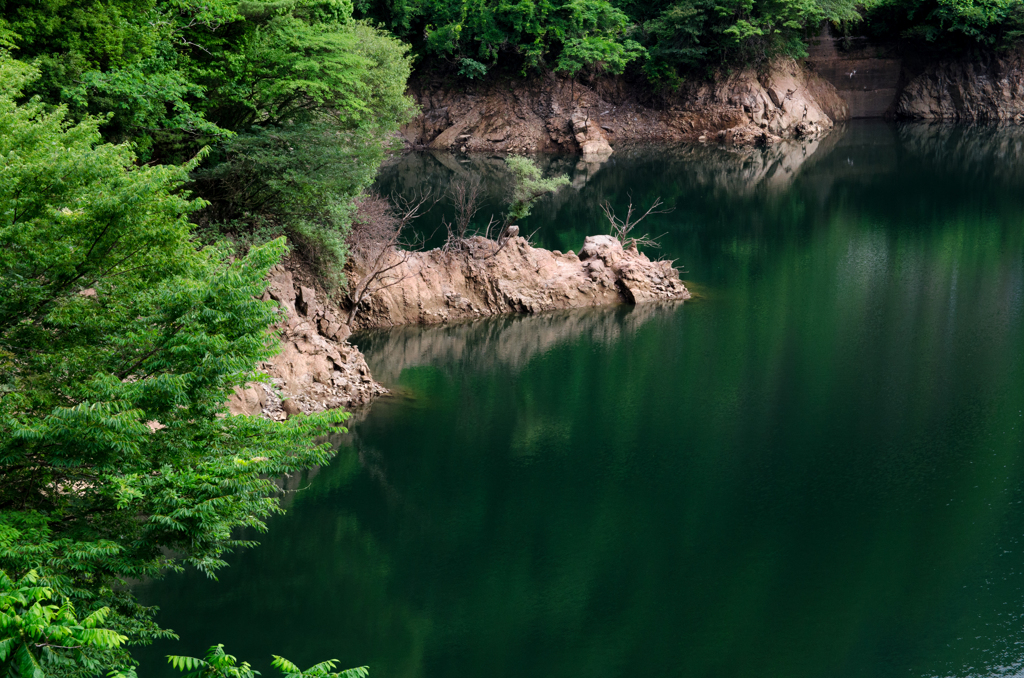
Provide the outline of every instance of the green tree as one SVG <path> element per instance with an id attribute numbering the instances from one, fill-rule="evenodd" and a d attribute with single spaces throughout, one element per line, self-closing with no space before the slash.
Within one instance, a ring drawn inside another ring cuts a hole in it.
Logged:
<path id="1" fill-rule="evenodd" d="M 224 248 L 194 246 L 188 216 L 204 205 L 179 191 L 199 158 L 183 166 L 137 165 L 130 146 L 102 144 L 95 118 L 69 124 L 64 109 L 46 107 L 37 99 L 18 106 L 19 90 L 37 75 L 32 68 L 0 55 L 0 289 L 0 476 L 0 568 L 13 581 L 35 570 L 56 596 L 87 616 L 109 607 L 104 624 L 132 644 L 167 636 L 129 593 L 125 582 L 192 565 L 212 576 L 229 550 L 252 543 L 235 537 L 238 528 L 264 529 L 267 516 L 280 510 L 273 478 L 329 461 L 332 452 L 313 440 L 347 417 L 340 411 L 278 423 L 255 417 L 225 416 L 225 402 L 233 387 L 259 378 L 254 366 L 277 350 L 277 339 L 267 328 L 280 318 L 276 304 L 258 300 L 265 289 L 264 276 L 285 250 L 283 239 L 273 241 L 232 262 Z M 123 647 L 81 648 L 85 655 L 110 667 L 130 668 L 132 660 Z M 84 660 L 64 674 L 95 674 Z"/>
<path id="2" fill-rule="evenodd" d="M 429 58 L 428 67 L 444 66 L 467 78 L 480 78 L 496 67 L 509 73 L 524 73 L 555 69 L 574 75 L 581 67 L 596 68 L 618 73 L 630 62 L 642 57 L 643 51 L 625 35 L 630 23 L 629 17 L 608 0 L 556 0 L 552 2 L 499 2 L 495 0 L 429 0 L 419 3 L 364 0 L 356 3 L 357 14 L 383 22 L 402 39 L 409 40 L 420 55 Z"/>
<path id="3" fill-rule="evenodd" d="M 119 648 L 128 638 L 101 626 L 110 613 L 109 608 L 101 607 L 79 622 L 73 604 L 66 600 L 57 605 L 53 588 L 45 585 L 35 571 L 28 571 L 19 581 L 14 581 L 0 570 L 0 676 L 7 678 L 40 678 L 63 666 L 86 666 L 96 674 L 107 668 L 91 656 L 88 650 L 102 651 Z"/>
<path id="4" fill-rule="evenodd" d="M 1018 0 L 882 0 L 868 18 L 868 29 L 875 37 L 887 40 L 898 38 L 914 42 L 918 47 L 926 50 L 955 53 L 981 49 L 1006 49 L 1018 44 L 1024 35 L 1024 5 Z"/>
<path id="5" fill-rule="evenodd" d="M 90 0 L 85 4 L 59 0 L 0 0 L 0 38 L 39 71 L 25 91 L 50 104 L 64 106 L 71 121 L 96 116 L 107 141 L 131 141 L 141 160 L 181 163 L 207 144 L 212 148 L 200 171 L 194 171 L 192 189 L 206 201 L 206 208 L 192 218 L 207 226 L 208 241 L 227 237 L 246 248 L 285 234 L 329 282 L 340 282 L 353 199 L 368 185 L 390 146 L 389 138 L 414 110 L 405 90 L 411 63 L 406 46 L 375 26 L 352 20 L 352 5 L 346 0 L 251 0 Z"/>
<path id="6" fill-rule="evenodd" d="M 200 221 L 214 226 L 214 235 L 226 234 L 242 243 L 287 235 L 299 253 L 315 266 L 326 283 L 338 284 L 346 253 L 345 240 L 354 210 L 353 201 L 371 182 L 390 145 L 388 139 L 410 116 L 414 107 L 404 91 L 411 67 L 406 47 L 377 28 L 352 20 L 344 3 L 248 3 L 241 8 L 245 20 L 226 28 L 218 38 L 220 46 L 195 72 L 215 103 L 207 112 L 208 117 L 236 134 L 216 145 L 210 164 L 194 175 L 196 190 L 211 201 Z"/>
<path id="7" fill-rule="evenodd" d="M 169 656 L 168 660 L 175 669 L 187 672 L 185 678 L 253 678 L 260 673 L 253 670 L 247 662 L 239 664 L 235 656 L 226 654 L 221 644 L 210 648 L 204 659 L 179 656 Z M 284 678 L 366 678 L 369 674 L 368 667 L 359 667 L 336 672 L 338 661 L 333 659 L 319 663 L 305 670 L 300 669 L 297 665 L 282 657 L 273 654 L 272 666 L 279 670 Z"/>

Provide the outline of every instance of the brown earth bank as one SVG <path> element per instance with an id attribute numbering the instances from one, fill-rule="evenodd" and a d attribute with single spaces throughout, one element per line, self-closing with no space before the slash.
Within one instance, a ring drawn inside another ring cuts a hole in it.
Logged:
<path id="1" fill-rule="evenodd" d="M 578 254 L 534 248 L 523 237 L 510 237 L 502 244 L 477 236 L 462 241 L 460 248 L 418 252 L 390 251 L 392 267 L 383 285 L 365 298 L 348 325 L 349 309 L 344 309 L 317 288 L 314 278 L 294 259 L 272 269 L 265 298 L 280 302 L 285 318 L 275 329 L 281 333 L 282 351 L 259 368 L 269 376 L 269 383 L 253 383 L 237 389 L 229 401 L 229 412 L 282 419 L 291 414 L 315 412 L 334 407 L 360 408 L 388 390 L 373 379 L 362 353 L 347 340 L 352 330 L 415 324 L 435 324 L 510 313 L 533 313 L 625 303 L 633 304 L 687 300 L 691 296 L 670 261 L 652 261 L 634 246 L 625 248 L 616 238 L 606 236 L 589 236 Z M 350 285 L 358 284 L 367 271 L 359 261 L 353 261 L 347 271 Z"/>
<path id="2" fill-rule="evenodd" d="M 823 135 L 848 116 L 848 108 L 834 86 L 803 65 L 791 59 L 777 59 L 764 70 L 744 69 L 713 82 L 686 84 L 672 92 L 654 95 L 644 84 L 617 77 L 601 77 L 586 83 L 550 75 L 535 78 L 474 83 L 457 83 L 421 78 L 411 83 L 410 91 L 423 113 L 401 131 L 409 147 L 461 152 L 495 152 L 518 153 L 559 152 L 582 153 L 585 159 L 608 157 L 617 144 L 645 141 L 720 141 L 740 144 L 773 143 L 782 138 L 811 138 Z"/>

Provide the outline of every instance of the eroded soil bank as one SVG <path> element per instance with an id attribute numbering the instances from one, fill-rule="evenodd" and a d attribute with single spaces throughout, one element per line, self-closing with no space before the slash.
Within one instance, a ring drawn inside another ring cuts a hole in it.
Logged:
<path id="1" fill-rule="evenodd" d="M 585 83 L 552 75 L 519 81 L 500 81 L 453 85 L 424 79 L 413 83 L 410 90 L 423 112 L 402 131 L 409 147 L 462 152 L 506 152 L 511 153 L 568 152 L 597 157 L 610 155 L 614 146 L 622 142 L 719 140 L 734 143 L 771 143 L 781 138 L 818 137 L 848 117 L 848 107 L 832 85 L 793 59 L 778 59 L 763 72 L 747 68 L 715 82 L 686 84 L 677 91 L 659 96 L 621 78 L 601 78 Z"/>
<path id="2" fill-rule="evenodd" d="M 782 139 L 818 138 L 851 117 L 883 117 L 900 120 L 934 120 L 964 122 L 1024 122 L 1024 49 L 940 60 L 902 50 L 899 45 L 869 43 L 860 38 L 853 49 L 837 50 L 827 31 L 812 44 L 810 57 L 803 62 L 779 58 L 762 70 L 745 69 L 714 81 L 689 83 L 672 92 L 654 93 L 649 87 L 618 77 L 600 77 L 583 83 L 548 74 L 520 80 L 500 80 L 475 83 L 442 81 L 421 77 L 409 89 L 423 113 L 401 131 L 408 148 L 465 153 L 499 152 L 510 153 L 577 152 L 586 160 L 605 160 L 620 145 L 649 142 L 720 142 L 739 145 L 772 144 Z"/>

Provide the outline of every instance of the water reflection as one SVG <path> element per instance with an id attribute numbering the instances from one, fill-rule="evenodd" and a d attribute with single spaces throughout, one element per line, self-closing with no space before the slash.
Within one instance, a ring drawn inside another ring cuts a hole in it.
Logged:
<path id="1" fill-rule="evenodd" d="M 934 123 L 930 124 L 905 124 L 898 127 L 897 132 L 901 147 L 932 167 L 960 176 L 966 175 L 977 181 L 992 181 L 1017 188 L 1024 179 L 1024 125 L 959 125 Z"/>
<path id="2" fill-rule="evenodd" d="M 1009 131 L 963 138 L 934 127 L 914 133 L 888 125 L 854 125 L 805 161 L 785 188 L 733 193 L 719 169 L 694 170 L 685 153 L 622 155 L 534 215 L 541 239 L 570 245 L 587 232 L 597 196 L 642 201 L 659 194 L 676 209 L 651 221 L 668 257 L 680 258 L 706 298 L 679 306 L 596 310 L 372 335 L 361 338 L 372 366 L 404 395 L 379 403 L 337 443 L 340 457 L 293 497 L 289 513 L 273 522 L 259 549 L 237 555 L 217 584 L 192 574 L 149 585 L 142 592 L 184 640 L 143 654 L 145 674 L 159 675 L 159 653 L 195 654 L 215 641 L 264 668 L 270 651 L 306 664 L 336 655 L 347 665 L 370 664 L 375 678 L 538 675 L 546 678 L 652 676 L 865 677 L 1015 675 L 1024 663 L 1024 195 L 1009 164 L 991 157 L 1011 148 Z"/>
<path id="3" fill-rule="evenodd" d="M 497 367 L 521 369 L 534 357 L 543 354 L 556 346 L 584 339 L 592 343 L 611 344 L 622 339 L 624 334 L 635 334 L 639 328 L 654 318 L 667 316 L 682 302 L 570 310 L 536 315 L 514 315 L 458 324 L 426 327 L 405 327 L 361 333 L 352 339 L 367 356 L 374 377 L 386 384 L 397 384 L 404 370 L 419 366 L 463 364 L 470 365 L 476 370 L 492 370 Z"/>

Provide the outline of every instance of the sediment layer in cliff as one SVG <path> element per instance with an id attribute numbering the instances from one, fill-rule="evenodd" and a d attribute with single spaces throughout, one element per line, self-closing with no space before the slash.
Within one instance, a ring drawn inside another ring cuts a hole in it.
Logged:
<path id="1" fill-rule="evenodd" d="M 895 107 L 895 118 L 912 120 L 937 120 L 953 122 L 1009 122 L 1024 123 L 1024 46 L 1016 50 L 1002 54 L 990 54 L 972 58 L 950 59 L 915 66 L 913 59 L 904 68 L 906 82 L 898 96 Z"/>
<path id="2" fill-rule="evenodd" d="M 1024 122 L 1024 46 L 1003 53 L 989 52 L 975 53 L 954 58 L 938 58 L 934 51 L 920 52 L 913 47 L 893 42 L 873 42 L 866 37 L 832 36 L 827 26 L 809 47 L 808 66 L 833 85 L 849 106 L 851 118 L 866 117 L 912 120 L 958 122 Z"/>
<path id="3" fill-rule="evenodd" d="M 835 122 L 847 119 L 847 106 L 832 85 L 792 59 L 778 59 L 764 73 L 748 68 L 715 81 L 685 85 L 676 91 L 655 96 L 642 87 L 619 78 L 598 78 L 586 84 L 550 75 L 525 80 L 459 84 L 422 79 L 412 84 L 411 91 L 423 113 L 402 130 L 409 147 L 464 152 L 580 152 L 598 158 L 620 143 L 644 141 L 722 141 L 736 143 L 770 143 L 780 138 L 819 136 L 832 128 Z"/>

